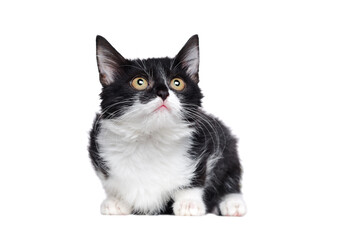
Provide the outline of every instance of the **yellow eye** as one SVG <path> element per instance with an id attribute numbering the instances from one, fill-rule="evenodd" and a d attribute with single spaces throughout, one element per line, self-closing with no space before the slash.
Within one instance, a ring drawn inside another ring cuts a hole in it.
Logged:
<path id="1" fill-rule="evenodd" d="M 185 84 L 183 80 L 179 78 L 175 78 L 171 80 L 170 85 L 171 88 L 178 91 L 182 91 L 185 87 Z"/>
<path id="2" fill-rule="evenodd" d="M 136 77 L 138 78 L 134 78 L 131 82 L 131 86 L 137 90 L 145 90 L 147 88 L 148 84 L 147 80 L 141 77 Z"/>

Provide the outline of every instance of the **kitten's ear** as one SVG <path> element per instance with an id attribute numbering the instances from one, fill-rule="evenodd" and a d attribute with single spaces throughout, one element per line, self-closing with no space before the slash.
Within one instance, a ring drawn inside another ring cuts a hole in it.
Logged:
<path id="1" fill-rule="evenodd" d="M 193 81 L 194 80 L 197 84 L 199 81 L 198 73 L 199 69 L 199 40 L 198 35 L 193 35 L 187 42 L 176 56 L 175 59 L 175 64 L 180 64 L 185 71 L 189 74 Z"/>
<path id="2" fill-rule="evenodd" d="M 112 45 L 103 37 L 98 35 L 96 38 L 96 52 L 98 69 L 99 73 L 100 81 L 103 86 L 107 86 L 113 82 L 116 74 L 121 74 L 122 70 L 122 66 L 126 61 L 126 59 L 118 53 Z"/>

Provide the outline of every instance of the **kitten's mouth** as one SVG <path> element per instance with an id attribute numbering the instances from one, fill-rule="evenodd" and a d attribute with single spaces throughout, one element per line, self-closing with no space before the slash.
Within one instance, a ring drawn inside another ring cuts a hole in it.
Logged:
<path id="1" fill-rule="evenodd" d="M 167 106 L 163 104 L 164 105 L 159 106 L 155 111 L 163 110 L 164 109 L 168 110 L 168 107 Z"/>
<path id="2" fill-rule="evenodd" d="M 170 110 L 169 109 L 165 104 L 163 104 L 161 105 L 154 110 L 153 113 L 158 112 L 162 112 L 166 110 Z"/>

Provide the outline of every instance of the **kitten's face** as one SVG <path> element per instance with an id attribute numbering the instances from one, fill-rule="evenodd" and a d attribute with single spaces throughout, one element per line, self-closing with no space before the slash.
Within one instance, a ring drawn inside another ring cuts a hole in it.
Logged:
<path id="1" fill-rule="evenodd" d="M 142 122 L 147 121 L 151 124 L 159 124 L 160 126 L 171 119 L 179 119 L 183 117 L 182 112 L 186 109 L 190 110 L 201 105 L 202 94 L 198 86 L 198 75 L 199 57 L 198 38 L 195 34 L 185 45 L 175 58 L 158 58 L 142 60 L 128 60 L 124 58 L 103 38 L 99 36 L 97 38 L 97 59 L 100 78 L 103 88 L 101 95 L 102 101 L 101 106 L 104 117 L 113 119 L 118 118 L 135 122 Z"/>

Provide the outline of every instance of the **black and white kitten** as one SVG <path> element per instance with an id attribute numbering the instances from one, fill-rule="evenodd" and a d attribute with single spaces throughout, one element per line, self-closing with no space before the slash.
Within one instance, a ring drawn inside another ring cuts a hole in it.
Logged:
<path id="1" fill-rule="evenodd" d="M 101 213 L 113 215 L 138 214 L 170 214 L 192 216 L 210 213 L 232 216 L 241 216 L 245 214 L 246 208 L 241 193 L 241 177 L 242 171 L 237 152 L 237 143 L 227 127 L 216 118 L 205 113 L 201 106 L 202 93 L 198 85 L 199 53 L 198 35 L 193 35 L 174 58 L 160 58 L 128 60 L 120 54 L 101 36 L 97 36 L 96 41 L 97 62 L 101 83 L 103 87 L 101 94 L 101 113 L 96 116 L 90 135 L 89 153 L 94 167 L 104 187 L 107 197 L 101 205 Z"/>

